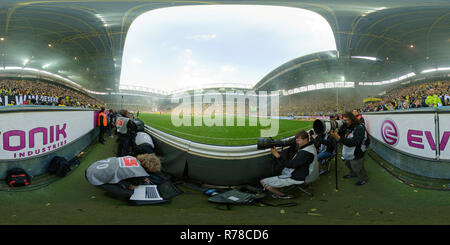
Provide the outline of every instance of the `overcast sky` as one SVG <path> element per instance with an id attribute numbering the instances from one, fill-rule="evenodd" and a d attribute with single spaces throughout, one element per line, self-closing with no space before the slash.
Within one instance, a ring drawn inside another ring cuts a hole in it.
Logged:
<path id="1" fill-rule="evenodd" d="M 312 53 L 337 49 L 331 28 L 324 18 L 313 12 L 301 9 L 285 7 L 237 5 L 202 5 L 194 6 L 173 7 L 154 10 L 141 15 L 133 22 L 127 34 L 122 61 L 120 85 L 128 85 L 143 86 L 166 91 L 172 91 L 186 87 L 217 83 L 240 83 L 252 86 L 259 82 L 268 73 L 290 60 Z"/>

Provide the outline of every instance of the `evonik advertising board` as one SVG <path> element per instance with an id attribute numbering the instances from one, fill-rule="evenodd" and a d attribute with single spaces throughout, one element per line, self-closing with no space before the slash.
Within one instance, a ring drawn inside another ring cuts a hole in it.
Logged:
<path id="1" fill-rule="evenodd" d="M 0 160 L 18 160 L 43 155 L 55 151 L 76 140 L 88 133 L 94 128 L 93 120 L 94 116 L 94 111 L 54 111 L 50 112 L 45 111 L 41 112 L 22 112 L 2 113 L 0 121 Z"/>
<path id="2" fill-rule="evenodd" d="M 368 114 L 364 115 L 367 129 L 370 135 L 382 143 L 402 152 L 412 155 L 432 159 L 437 159 L 437 153 L 436 146 L 439 142 L 436 138 L 435 113 L 425 113 L 421 114 L 415 113 L 413 114 Z M 440 147 L 446 148 L 446 142 L 441 141 Z M 440 136 L 442 139 L 442 134 Z"/>
<path id="3" fill-rule="evenodd" d="M 439 124 L 440 144 L 439 153 L 440 159 L 449 160 L 450 160 L 450 114 L 448 113 L 440 113 L 442 114 L 438 114 L 439 118 Z"/>

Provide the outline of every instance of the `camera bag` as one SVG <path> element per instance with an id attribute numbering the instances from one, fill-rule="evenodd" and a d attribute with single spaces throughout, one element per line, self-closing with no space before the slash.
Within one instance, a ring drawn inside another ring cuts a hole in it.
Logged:
<path id="1" fill-rule="evenodd" d="M 63 157 L 57 156 L 55 156 L 51 161 L 47 169 L 48 173 L 54 174 L 59 177 L 65 177 L 71 170 L 71 166 L 79 164 L 79 160 L 76 158 L 69 162 Z"/>
<path id="2" fill-rule="evenodd" d="M 20 187 L 27 186 L 31 184 L 31 180 L 30 176 L 26 173 L 26 171 L 20 168 L 14 168 L 7 171 L 6 182 L 10 187 Z"/>

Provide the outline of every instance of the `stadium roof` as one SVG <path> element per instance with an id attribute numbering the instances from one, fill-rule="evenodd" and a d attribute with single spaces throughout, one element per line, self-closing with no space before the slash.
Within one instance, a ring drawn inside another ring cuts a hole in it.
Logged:
<path id="1" fill-rule="evenodd" d="M 126 34 L 133 20 L 142 13 L 155 9 L 174 6 L 208 4 L 249 4 L 287 6 L 308 9 L 320 14 L 329 22 L 334 32 L 338 53 L 313 54 L 281 65 L 278 71 L 290 70 L 281 74 L 267 70 L 268 75 L 255 87 L 272 89 L 276 87 L 282 88 L 286 85 L 275 83 L 274 75 L 283 80 L 296 81 L 285 86 L 288 88 L 319 79 L 331 80 L 343 76 L 348 81 L 381 81 L 398 77 L 413 72 L 419 74 L 426 70 L 450 67 L 450 2 L 446 0 L 423 1 L 419 0 L 383 0 L 379 1 L 365 0 L 310 0 L 306 1 L 288 0 L 280 2 L 276 1 L 169 1 L 128 1 L 124 0 L 104 1 L 81 0 L 77 1 L 36 1 L 2 0 L 0 4 L 0 68 L 9 67 L 26 67 L 58 75 L 69 79 L 89 90 L 102 92 L 119 90 L 121 60 Z M 294 65 L 299 69 L 289 69 Z"/>

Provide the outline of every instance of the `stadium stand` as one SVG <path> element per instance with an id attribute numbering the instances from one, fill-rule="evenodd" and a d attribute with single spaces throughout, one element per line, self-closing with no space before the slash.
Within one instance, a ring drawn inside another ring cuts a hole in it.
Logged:
<path id="1" fill-rule="evenodd" d="M 105 103 L 100 100 L 82 93 L 81 92 L 48 82 L 36 80 L 37 81 L 23 80 L 0 80 L 0 105 L 50 105 L 57 106 L 59 98 L 65 98 L 65 106 L 98 109 L 105 104 Z"/>
<path id="2" fill-rule="evenodd" d="M 409 86 L 404 86 L 395 88 L 388 92 L 387 95 L 381 97 L 382 101 L 374 103 L 371 103 L 362 108 L 364 112 L 370 112 L 384 110 L 394 110 L 414 108 L 418 108 L 429 107 L 427 103 L 427 99 L 430 94 L 435 95 L 440 99 L 441 103 L 440 103 L 435 106 L 450 106 L 450 81 L 446 80 L 441 81 L 427 82 L 416 84 L 409 84 Z"/>
<path id="3" fill-rule="evenodd" d="M 322 90 L 318 90 L 309 92 L 283 96 L 280 99 L 280 115 L 307 116 L 318 115 L 318 116 L 334 114 L 352 110 L 361 106 L 362 100 L 361 96 L 350 96 L 355 90 L 346 90 L 342 89 L 338 93 L 339 98 L 336 99 L 336 89 L 326 89 Z M 339 102 L 339 106 L 337 106 L 337 99 Z"/>

